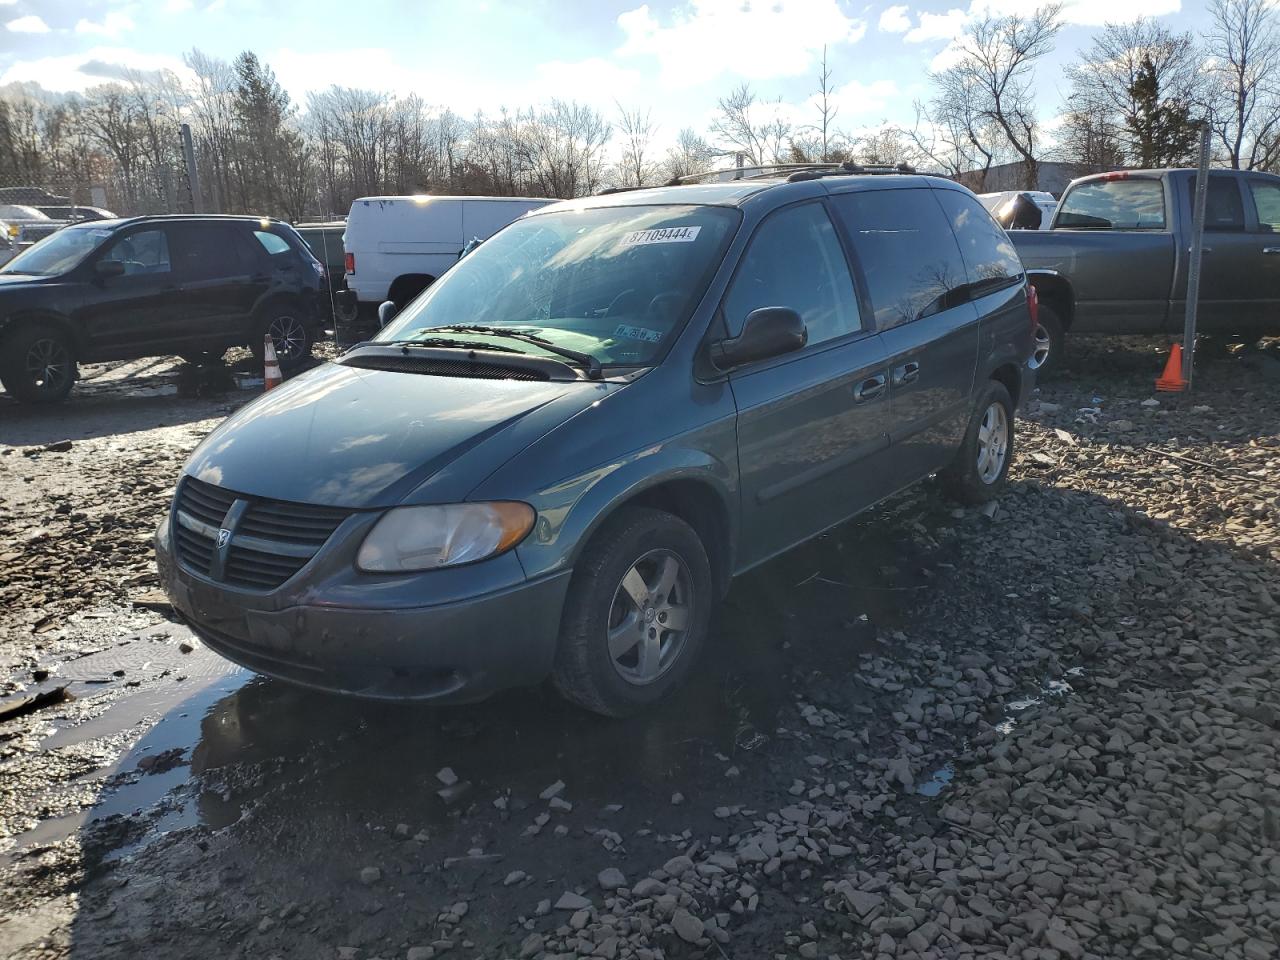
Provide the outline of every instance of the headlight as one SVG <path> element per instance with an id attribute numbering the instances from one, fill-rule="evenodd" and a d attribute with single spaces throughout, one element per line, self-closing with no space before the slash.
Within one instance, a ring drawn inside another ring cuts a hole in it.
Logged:
<path id="1" fill-rule="evenodd" d="M 428 570 L 479 561 L 506 551 L 522 540 L 534 524 L 535 512 L 528 504 L 516 502 L 492 502 L 403 507 L 393 509 L 383 516 L 366 537 L 357 556 L 357 567 L 362 571 L 384 573 Z"/>

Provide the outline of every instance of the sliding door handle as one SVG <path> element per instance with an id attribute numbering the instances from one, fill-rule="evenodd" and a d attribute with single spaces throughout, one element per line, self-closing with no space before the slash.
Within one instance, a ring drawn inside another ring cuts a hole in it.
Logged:
<path id="1" fill-rule="evenodd" d="M 909 361 L 893 369 L 893 383 L 895 386 L 913 382 L 918 378 L 920 369 L 919 363 L 915 361 Z"/>

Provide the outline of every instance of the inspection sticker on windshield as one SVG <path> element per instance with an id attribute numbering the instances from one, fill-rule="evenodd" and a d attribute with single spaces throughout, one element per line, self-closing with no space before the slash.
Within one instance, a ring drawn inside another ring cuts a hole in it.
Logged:
<path id="1" fill-rule="evenodd" d="M 619 325 L 614 332 L 614 336 L 629 339 L 650 343 L 659 343 L 663 336 L 662 332 L 644 328 L 626 325 Z"/>
<path id="2" fill-rule="evenodd" d="M 680 242 L 692 242 L 696 239 L 700 231 L 700 225 L 659 228 L 632 232 L 623 235 L 620 242 L 622 246 L 642 245 L 646 244 Z"/>

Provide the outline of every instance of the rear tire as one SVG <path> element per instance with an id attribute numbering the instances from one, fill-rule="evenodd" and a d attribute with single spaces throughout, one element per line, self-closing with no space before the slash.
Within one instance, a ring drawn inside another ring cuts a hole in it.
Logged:
<path id="1" fill-rule="evenodd" d="M 1035 343 L 1032 356 L 1028 361 L 1028 366 L 1041 378 L 1052 376 L 1061 364 L 1065 348 L 1065 330 L 1060 314 L 1052 304 L 1041 302 L 1038 307 L 1038 318 L 1034 333 Z"/>
<path id="2" fill-rule="evenodd" d="M 940 476 L 947 495 L 963 504 L 974 505 L 990 501 L 1002 493 L 1014 451 L 1014 407 L 1008 391 L 1002 383 L 992 380 L 980 392 L 962 443 L 954 461 Z"/>
<path id="3" fill-rule="evenodd" d="M 281 370 L 286 372 L 296 369 L 310 357 L 314 343 L 314 329 L 303 319 L 303 313 L 295 303 L 281 302 L 269 306 L 262 314 L 257 327 L 257 332 L 249 346 L 259 366 L 263 361 L 265 349 L 265 335 L 271 335 Z"/>
<path id="4" fill-rule="evenodd" d="M 708 556 L 696 532 L 680 518 L 656 509 L 628 507 L 608 519 L 588 544 L 576 566 L 567 597 L 552 682 L 562 696 L 588 710 L 612 717 L 629 716 L 666 697 L 689 677 L 705 643 L 715 593 Z"/>
<path id="5" fill-rule="evenodd" d="M 56 328 L 36 326 L 23 326 L 6 338 L 0 346 L 0 380 L 8 392 L 18 400 L 27 403 L 50 403 L 65 400 L 77 378 L 77 361 L 74 343 L 66 333 Z"/>

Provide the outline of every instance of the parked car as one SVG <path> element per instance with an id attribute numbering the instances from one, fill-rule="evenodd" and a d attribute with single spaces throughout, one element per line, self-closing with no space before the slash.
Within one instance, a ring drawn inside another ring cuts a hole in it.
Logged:
<path id="1" fill-rule="evenodd" d="M 0 266 L 8 262 L 17 252 L 15 243 L 11 236 L 9 226 L 6 222 L 0 221 Z"/>
<path id="2" fill-rule="evenodd" d="M 0 204 L 0 219 L 7 223 L 10 239 L 18 250 L 25 249 L 35 243 L 66 225 L 66 221 L 53 219 L 35 207 L 21 204 Z"/>
<path id="3" fill-rule="evenodd" d="M 326 318 L 332 318 L 338 295 L 346 289 L 343 235 L 346 226 L 345 221 L 332 221 L 321 223 L 294 224 L 295 229 L 313 254 L 326 268 L 327 293 L 323 309 Z"/>
<path id="4" fill-rule="evenodd" d="M 390 300 L 402 308 L 457 262 L 466 244 L 473 239 L 485 239 L 525 213 L 554 202 L 548 199 L 483 197 L 392 196 L 359 198 L 352 203 L 344 235 L 346 285 L 356 302 L 352 306 L 369 319 L 380 303 Z"/>
<path id="5" fill-rule="evenodd" d="M 1009 233 L 1040 296 L 1036 351 L 1032 364 L 1043 372 L 1051 368 L 1062 353 L 1066 333 L 1137 334 L 1178 333 L 1183 329 L 1196 171 L 1188 168 L 1105 173 L 1074 180 L 1064 193 L 1050 231 Z M 1199 332 L 1249 336 L 1280 333 L 1280 176 L 1251 171 L 1214 170 L 1209 176 L 1198 324 Z"/>
<path id="6" fill-rule="evenodd" d="M 732 578 L 933 473 L 964 503 L 988 501 L 1003 487 L 1014 443 L 1014 410 L 1031 385 L 1033 297 L 1010 241 L 968 190 L 941 178 L 814 170 L 773 178 L 622 192 L 544 207 L 516 221 L 482 244 L 397 315 L 375 338 L 244 407 L 213 432 L 187 462 L 156 544 L 161 579 L 175 608 L 213 649 L 251 669 L 310 687 L 384 699 L 467 700 L 550 676 L 562 695 L 595 712 L 622 716 L 661 699 L 696 669 L 713 607 Z"/>
<path id="7" fill-rule="evenodd" d="M 117 219 L 117 215 L 103 208 L 77 205 L 59 205 L 55 206 L 39 205 L 34 208 L 51 219 L 72 222 L 79 222 L 110 219 Z"/>
<path id="8" fill-rule="evenodd" d="M 995 193 L 979 194 L 978 199 L 1005 230 L 1037 230 L 1048 229 L 1057 207 L 1057 201 L 1050 192 L 1039 191 L 1004 191 Z"/>
<path id="9" fill-rule="evenodd" d="M 265 334 L 272 334 L 282 367 L 294 367 L 310 353 L 313 342 L 322 332 L 316 303 L 323 289 L 323 268 L 289 224 L 263 218 L 194 215 L 131 218 L 71 225 L 24 251 L 0 269 L 0 381 L 12 396 L 27 402 L 59 401 L 67 396 L 77 376 L 77 363 L 176 354 L 197 363 L 220 355 L 230 346 L 247 345 L 261 356 Z"/>

